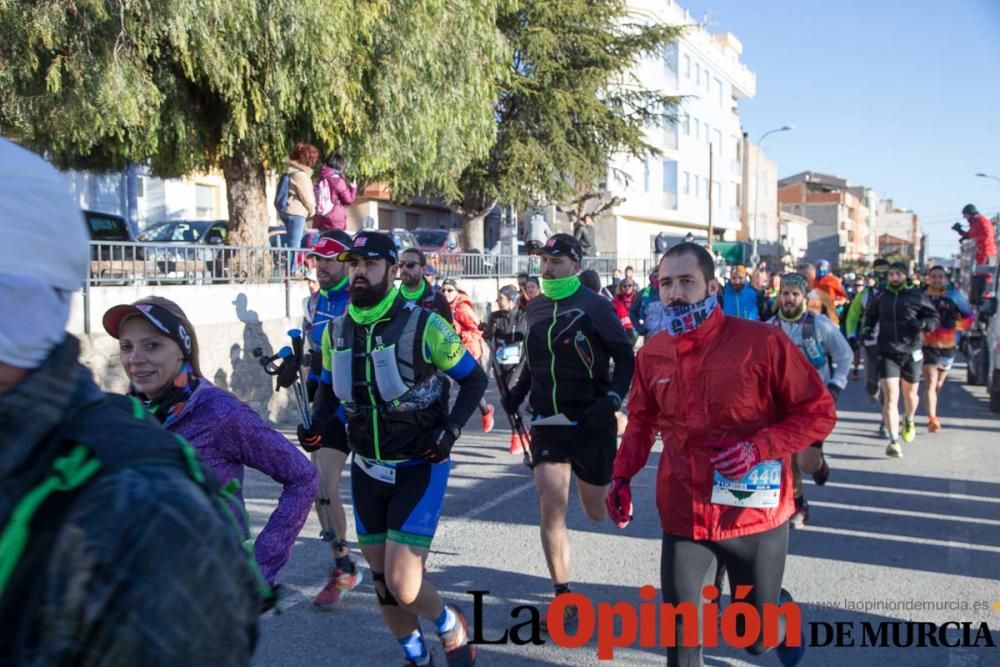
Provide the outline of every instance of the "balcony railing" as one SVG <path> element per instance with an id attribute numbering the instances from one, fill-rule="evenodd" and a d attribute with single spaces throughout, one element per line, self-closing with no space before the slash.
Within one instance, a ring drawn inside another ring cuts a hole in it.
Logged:
<path id="1" fill-rule="evenodd" d="M 87 286 L 114 285 L 192 285 L 266 283 L 280 283 L 290 279 L 301 279 L 311 262 L 306 257 L 307 250 L 276 247 L 225 246 L 210 244 L 91 242 L 91 257 L 87 279 Z M 540 258 L 530 255 L 499 255 L 475 253 L 446 253 L 428 255 L 428 264 L 438 277 L 467 278 L 513 278 L 520 273 L 536 275 L 540 272 Z M 595 270 L 604 275 L 631 264 L 638 272 L 647 270 L 655 259 L 651 256 L 621 258 L 611 254 L 584 258 L 582 268 Z"/>

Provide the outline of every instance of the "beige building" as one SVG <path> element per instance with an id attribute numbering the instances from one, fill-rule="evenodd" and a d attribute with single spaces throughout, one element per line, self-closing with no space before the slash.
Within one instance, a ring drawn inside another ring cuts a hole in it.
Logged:
<path id="1" fill-rule="evenodd" d="M 797 265 L 798 261 L 806 257 L 809 241 L 809 232 L 808 228 L 811 223 L 810 219 L 801 215 L 798 215 L 782 210 L 779 214 L 779 246 L 781 250 L 781 263 L 787 268 L 792 268 Z"/>
<path id="2" fill-rule="evenodd" d="M 901 247 L 907 248 L 911 259 L 919 259 L 921 252 L 921 239 L 922 233 L 919 223 L 919 216 L 912 211 L 895 207 L 891 199 L 883 199 L 878 201 L 877 220 L 877 232 L 881 243 L 882 237 L 887 235 L 905 241 L 903 245 L 892 243 L 892 250 L 897 250 Z M 878 251 L 881 254 L 886 254 L 885 250 L 880 247 Z"/>

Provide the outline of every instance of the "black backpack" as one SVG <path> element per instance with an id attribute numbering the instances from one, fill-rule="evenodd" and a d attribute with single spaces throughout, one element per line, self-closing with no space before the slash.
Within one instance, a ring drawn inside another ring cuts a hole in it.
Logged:
<path id="1" fill-rule="evenodd" d="M 228 503 L 235 500 L 232 493 L 239 486 L 235 480 L 222 487 L 211 474 L 204 471 L 192 446 L 179 436 L 163 431 L 151 431 L 149 422 L 151 418 L 144 405 L 135 398 L 117 395 L 107 395 L 83 406 L 46 438 L 47 449 L 36 453 L 18 473 L 16 482 L 3 489 L 3 494 L 13 500 L 9 514 L 0 517 L 0 627 L 22 629 L 3 650 L 31 645 L 31 623 L 18 623 L 21 619 L 34 617 L 40 600 L 37 578 L 44 574 L 48 557 L 77 495 L 102 476 L 143 464 L 153 463 L 181 469 L 218 504 L 239 533 L 239 526 Z M 256 565 L 251 546 L 245 548 L 258 582 L 258 592 L 263 600 L 274 595 Z"/>

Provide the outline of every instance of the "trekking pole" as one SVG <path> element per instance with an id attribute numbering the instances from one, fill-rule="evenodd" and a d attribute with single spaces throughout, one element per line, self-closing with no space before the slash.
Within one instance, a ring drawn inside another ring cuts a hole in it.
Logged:
<path id="1" fill-rule="evenodd" d="M 304 366 L 304 338 L 301 329 L 292 329 L 287 332 L 291 339 L 294 363 L 298 371 L 297 378 L 293 383 L 293 389 L 296 393 L 296 399 L 300 406 L 300 410 L 303 416 L 303 424 L 307 430 L 312 429 L 312 420 L 306 387 L 307 378 Z M 316 452 L 310 452 L 310 459 L 316 467 L 319 478 L 319 488 L 315 504 L 321 527 L 320 539 L 329 542 L 336 542 L 337 538 L 332 513 L 333 509 L 331 499 L 328 492 L 322 468 L 316 456 Z"/>
<path id="2" fill-rule="evenodd" d="M 525 427 L 519 411 L 508 412 L 506 408 L 510 395 L 510 390 L 505 381 L 495 354 L 491 356 L 491 361 L 497 386 L 501 399 L 501 404 L 513 432 L 519 436 L 523 443 L 523 462 L 531 470 L 534 465 L 531 457 L 530 444 L 531 440 L 530 433 Z"/>

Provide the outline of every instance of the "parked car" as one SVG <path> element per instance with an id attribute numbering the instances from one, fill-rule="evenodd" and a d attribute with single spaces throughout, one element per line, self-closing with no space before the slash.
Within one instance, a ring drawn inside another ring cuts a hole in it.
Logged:
<path id="1" fill-rule="evenodd" d="M 149 226 L 137 236 L 141 243 L 158 244 L 147 249 L 147 253 L 155 263 L 156 275 L 152 279 L 159 282 L 210 282 L 213 277 L 220 277 L 214 261 L 219 251 L 209 246 L 224 245 L 228 232 L 228 222 L 224 220 L 175 220 L 155 223 Z"/>
<path id="2" fill-rule="evenodd" d="M 100 282 L 130 281 L 142 274 L 142 264 L 145 258 L 143 248 L 136 246 L 118 245 L 137 242 L 125 218 L 114 214 L 84 209 L 83 213 L 92 243 L 90 269 L 91 279 Z"/>
<path id="3" fill-rule="evenodd" d="M 461 250 L 458 231 L 447 229 L 440 229 L 418 228 L 412 232 L 419 248 L 425 253 L 429 265 L 433 266 L 437 271 L 445 273 L 454 272 L 461 268 Z"/>
<path id="4" fill-rule="evenodd" d="M 402 228 L 394 228 L 388 232 L 392 236 L 398 250 L 401 251 L 407 248 L 416 247 L 420 247 L 417 240 L 409 230 Z"/>

